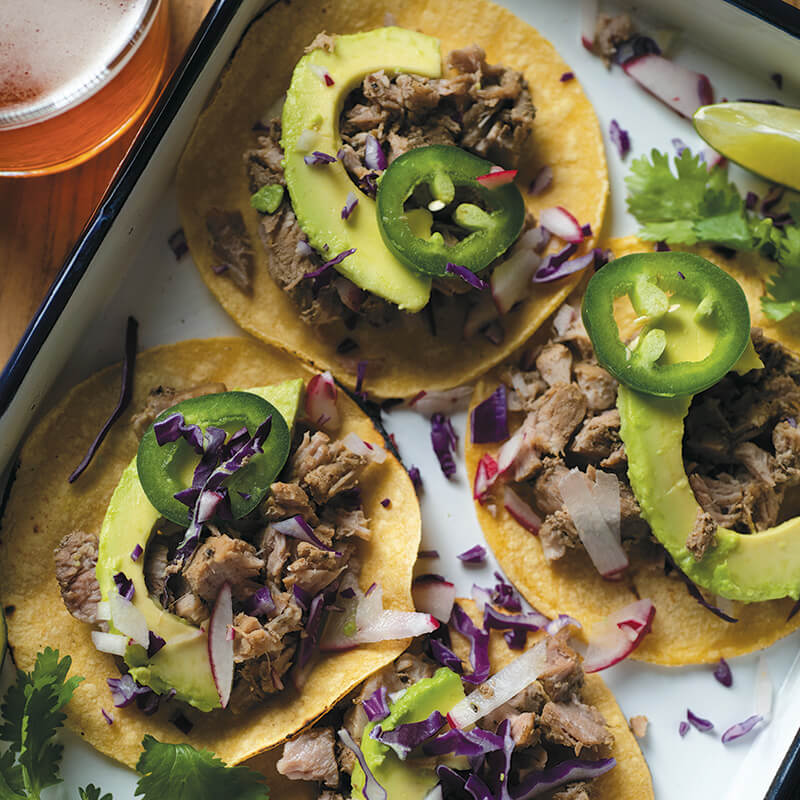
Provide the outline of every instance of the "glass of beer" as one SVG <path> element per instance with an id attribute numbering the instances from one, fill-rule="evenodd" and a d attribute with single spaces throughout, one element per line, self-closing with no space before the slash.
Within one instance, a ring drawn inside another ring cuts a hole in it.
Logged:
<path id="1" fill-rule="evenodd" d="M 168 0 L 0 0 L 0 176 L 22 176 L 50 174 L 80 164 L 113 142 L 141 116 L 156 93 L 165 64 L 168 46 Z"/>

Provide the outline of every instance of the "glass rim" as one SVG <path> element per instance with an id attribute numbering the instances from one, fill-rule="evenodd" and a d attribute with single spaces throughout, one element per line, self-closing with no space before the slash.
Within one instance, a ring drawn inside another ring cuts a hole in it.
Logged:
<path id="1" fill-rule="evenodd" d="M 19 110 L 0 111 L 0 130 L 5 130 L 23 127 L 50 119 L 78 105 L 96 93 L 111 81 L 125 67 L 149 32 L 163 0 L 148 0 L 135 23 L 132 34 L 110 62 L 73 90 L 25 107 Z"/>

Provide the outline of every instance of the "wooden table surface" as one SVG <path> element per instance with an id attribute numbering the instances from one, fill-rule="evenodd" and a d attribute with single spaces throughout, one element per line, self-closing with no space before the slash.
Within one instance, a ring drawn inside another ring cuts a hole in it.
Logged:
<path id="1" fill-rule="evenodd" d="M 0 365 L 5 363 L 45 295 L 62 264 L 103 195 L 115 171 L 122 160 L 136 132 L 136 126 L 98 156 L 77 168 L 52 176 L 24 179 L 0 179 Z M 165 77 L 178 63 L 213 0 L 170 0 L 171 43 Z M 800 0 L 784 0 L 799 9 Z"/>
<path id="2" fill-rule="evenodd" d="M 135 126 L 99 155 L 80 166 L 56 175 L 32 178 L 0 178 L 0 367 L 6 362 L 48 290 L 60 268 L 101 199 L 139 128 Z M 169 51 L 164 76 L 165 81 L 179 62 L 213 0 L 169 0 L 171 34 Z"/>

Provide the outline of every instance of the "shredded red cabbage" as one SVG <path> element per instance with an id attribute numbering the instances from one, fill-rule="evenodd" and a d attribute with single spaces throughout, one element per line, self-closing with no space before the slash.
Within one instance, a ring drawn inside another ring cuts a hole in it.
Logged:
<path id="1" fill-rule="evenodd" d="M 611 770 L 616 764 L 616 760 L 612 758 L 594 760 L 572 759 L 561 763 L 551 768 L 529 774 L 511 793 L 514 800 L 528 800 L 571 782 L 582 780 L 591 780 Z"/>
<path id="2" fill-rule="evenodd" d="M 133 550 L 130 557 L 132 561 L 136 562 L 141 555 L 144 551 L 141 545 L 137 544 Z"/>
<path id="3" fill-rule="evenodd" d="M 684 720 L 680 722 L 678 731 L 682 739 L 686 736 L 690 729 L 689 723 Z"/>
<path id="4" fill-rule="evenodd" d="M 309 543 L 322 550 L 329 552 L 333 552 L 338 556 L 342 555 L 327 545 L 318 538 L 311 527 L 301 515 L 295 515 L 294 517 L 270 524 L 279 533 Z"/>
<path id="5" fill-rule="evenodd" d="M 387 497 L 388 498 L 383 498 L 380 502 L 383 507 L 387 508 L 391 507 L 391 499 Z"/>
<path id="6" fill-rule="evenodd" d="M 513 629 L 504 632 L 503 636 L 509 648 L 513 650 L 524 650 L 527 640 L 527 631 L 520 629 Z"/>
<path id="7" fill-rule="evenodd" d="M 481 564 L 485 562 L 487 554 L 487 549 L 483 546 L 478 544 L 457 555 L 458 559 L 465 563 L 474 564 Z"/>
<path id="8" fill-rule="evenodd" d="M 320 151 L 313 151 L 311 154 L 304 156 L 304 162 L 310 166 L 318 166 L 331 164 L 336 162 L 336 157 L 330 155 Z"/>
<path id="9" fill-rule="evenodd" d="M 445 269 L 446 272 L 461 278 L 464 282 L 476 289 L 483 291 L 489 287 L 489 283 L 481 279 L 473 272 L 468 268 L 448 262 Z"/>
<path id="10" fill-rule="evenodd" d="M 748 191 L 746 195 L 745 202 L 745 206 L 747 210 L 753 210 L 758 203 L 759 199 L 758 195 L 752 191 Z"/>
<path id="11" fill-rule="evenodd" d="M 303 611 L 307 611 L 311 600 L 311 595 L 305 590 L 297 584 L 295 583 L 292 590 L 293 592 L 293 596 Z"/>
<path id="12" fill-rule="evenodd" d="M 109 725 L 113 724 L 113 718 L 105 709 L 101 707 L 101 713 L 107 724 Z"/>
<path id="13" fill-rule="evenodd" d="M 68 478 L 69 483 L 75 482 L 86 469 L 108 433 L 112 426 L 125 410 L 130 402 L 133 390 L 133 378 L 137 345 L 138 321 L 130 315 L 127 320 L 124 357 L 122 367 L 122 376 L 119 399 L 116 406 L 89 447 L 84 457 L 80 463 Z"/>
<path id="14" fill-rule="evenodd" d="M 119 572 L 113 575 L 113 579 L 119 594 L 127 600 L 132 600 L 135 590 L 132 580 L 127 577 L 123 572 Z"/>
<path id="15" fill-rule="evenodd" d="M 391 748 L 401 760 L 405 760 L 412 750 L 421 745 L 437 733 L 445 723 L 445 717 L 436 709 L 424 720 L 412 723 L 400 724 L 391 730 L 383 731 L 381 725 L 376 725 L 370 732 L 370 737 Z"/>
<path id="16" fill-rule="evenodd" d="M 486 758 L 487 768 L 486 773 L 491 785 L 494 797 L 503 800 L 511 800 L 508 785 L 511 772 L 511 759 L 515 745 L 510 729 L 510 720 L 504 719 L 497 728 L 497 735 L 503 739 L 503 750 L 488 754 Z"/>
<path id="17" fill-rule="evenodd" d="M 335 598 L 336 590 L 331 590 L 329 586 L 328 589 L 314 596 L 309 607 L 308 616 L 303 635 L 300 640 L 296 662 L 298 669 L 302 670 L 309 661 L 316 648 L 321 630 L 321 624 L 325 607 Z"/>
<path id="18" fill-rule="evenodd" d="M 575 244 L 568 244 L 564 249 L 553 255 L 549 256 L 537 270 L 532 279 L 534 283 L 548 283 L 562 278 L 575 272 L 591 267 L 596 268 L 607 262 L 603 259 L 604 253 L 598 247 L 588 253 L 578 257 L 561 259 L 561 255 L 565 253 L 571 248 L 573 253 L 576 248 Z M 598 266 L 598 258 L 603 261 Z"/>
<path id="19" fill-rule="evenodd" d="M 713 672 L 714 678 L 721 684 L 726 687 L 731 687 L 733 682 L 733 678 L 731 669 L 728 663 L 724 658 L 720 658 Z"/>
<path id="20" fill-rule="evenodd" d="M 345 220 L 349 219 L 350 216 L 359 202 L 357 197 L 354 192 L 349 192 L 347 196 L 345 204 L 341 212 L 341 218 Z"/>
<path id="21" fill-rule="evenodd" d="M 431 549 L 429 550 L 420 550 L 418 553 L 418 558 L 437 559 L 440 557 L 438 550 Z"/>
<path id="22" fill-rule="evenodd" d="M 363 707 L 367 718 L 370 722 L 379 721 L 385 718 L 389 715 L 390 711 L 388 703 L 388 693 L 385 686 L 379 686 L 367 699 L 363 701 Z"/>
<path id="23" fill-rule="evenodd" d="M 148 658 L 151 658 L 165 646 L 166 642 L 164 638 L 163 638 L 149 629 L 148 634 L 149 641 L 147 651 Z"/>
<path id="24" fill-rule="evenodd" d="M 473 684 L 481 684 L 489 677 L 490 667 L 488 650 L 489 642 L 489 635 L 486 630 L 477 628 L 467 614 L 459 605 L 454 604 L 450 623 L 455 630 L 470 641 L 470 661 L 473 671 L 462 676 L 463 681 Z"/>
<path id="25" fill-rule="evenodd" d="M 514 587 L 509 583 L 505 579 L 501 573 L 496 571 L 494 575 L 498 582 L 494 587 L 491 593 L 491 600 L 493 604 L 510 611 L 520 612 L 522 607 L 520 596 Z"/>
<path id="26" fill-rule="evenodd" d="M 495 391 L 473 409 L 470 417 L 471 427 L 471 435 L 473 443 L 492 443 L 501 441 L 508 438 L 507 397 L 505 385 L 501 383 Z"/>
<path id="27" fill-rule="evenodd" d="M 457 756 L 464 756 L 470 758 L 476 758 L 503 749 L 503 738 L 489 731 L 477 727 L 471 730 L 452 729 L 425 743 L 422 750 L 429 755 L 442 755 L 451 753 Z"/>
<path id="28" fill-rule="evenodd" d="M 368 360 L 358 360 L 356 374 L 357 376 L 355 388 L 355 394 L 359 396 L 363 399 L 366 399 L 366 394 L 363 390 L 363 384 L 368 364 Z"/>
<path id="29" fill-rule="evenodd" d="M 575 77 L 574 72 L 568 71 L 563 73 L 560 77 L 560 82 L 567 82 L 572 81 Z"/>
<path id="30" fill-rule="evenodd" d="M 377 193 L 377 180 L 378 176 L 375 171 L 367 173 L 357 180 L 357 184 L 362 191 L 368 196 L 374 199 Z"/>
<path id="31" fill-rule="evenodd" d="M 459 675 L 463 673 L 463 665 L 461 659 L 445 644 L 440 640 L 432 637 L 429 642 L 432 657 L 438 663 Z"/>
<path id="32" fill-rule="evenodd" d="M 251 595 L 244 603 L 244 611 L 249 615 L 255 617 L 264 616 L 270 614 L 275 611 L 276 607 L 268 586 L 263 586 Z"/>
<path id="33" fill-rule="evenodd" d="M 441 413 L 434 413 L 431 418 L 431 442 L 443 473 L 447 478 L 451 478 L 456 472 L 456 467 L 454 456 L 458 441 L 458 437 L 449 418 Z"/>
<path id="34" fill-rule="evenodd" d="M 338 737 L 346 747 L 352 751 L 363 771 L 365 776 L 365 783 L 362 792 L 365 800 L 387 800 L 387 793 L 372 773 L 360 747 L 353 739 L 349 732 L 344 727 L 338 731 Z"/>
<path id="35" fill-rule="evenodd" d="M 763 720 L 762 715 L 753 715 L 741 722 L 733 725 L 724 732 L 721 738 L 722 744 L 727 744 L 740 738 L 750 732 L 757 724 Z"/>
<path id="36" fill-rule="evenodd" d="M 687 720 L 698 730 L 704 732 L 711 731 L 714 727 L 713 723 L 706 719 L 700 717 L 687 708 Z"/>
<path id="37" fill-rule="evenodd" d="M 423 484 L 419 468 L 412 465 L 408 470 L 408 474 L 417 493 L 421 491 L 423 487 Z"/>
<path id="38" fill-rule="evenodd" d="M 386 169 L 387 165 L 387 159 L 377 138 L 371 134 L 367 134 L 365 142 L 365 148 L 364 163 L 367 169 L 380 171 Z"/>
<path id="39" fill-rule="evenodd" d="M 484 609 L 484 628 L 488 629 L 507 630 L 536 631 L 546 627 L 550 621 L 547 617 L 535 610 L 529 613 L 511 614 L 505 614 L 497 611 L 487 604 Z"/>
<path id="40" fill-rule="evenodd" d="M 152 692 L 150 688 L 145 686 L 139 685 L 130 674 L 126 673 L 119 678 L 110 678 L 106 681 L 112 696 L 112 701 L 115 707 L 126 707 L 135 701 L 137 697 L 146 695 Z"/>
<path id="41" fill-rule="evenodd" d="M 204 438 L 202 430 L 198 425 L 194 424 L 187 425 L 182 413 L 177 412 L 161 420 L 154 422 L 153 429 L 158 446 L 177 441 L 182 438 L 199 454 L 204 454 Z"/>

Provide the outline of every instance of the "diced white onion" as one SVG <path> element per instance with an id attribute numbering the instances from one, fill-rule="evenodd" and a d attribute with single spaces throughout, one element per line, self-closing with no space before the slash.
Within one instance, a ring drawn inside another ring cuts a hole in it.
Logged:
<path id="1" fill-rule="evenodd" d="M 124 656 L 125 654 L 128 642 L 128 637 L 120 635 L 97 631 L 92 631 L 91 636 L 93 644 L 98 651 L 120 656 Z"/>
<path id="2" fill-rule="evenodd" d="M 107 621 L 111 619 L 111 614 L 110 605 L 108 601 L 101 601 L 97 603 L 96 612 L 96 616 L 97 620 L 103 621 Z"/>
<path id="3" fill-rule="evenodd" d="M 147 648 L 149 644 L 149 629 L 145 618 L 141 611 L 130 601 L 120 595 L 115 590 L 109 594 L 109 602 L 112 622 L 115 628 L 141 646 Z"/>

